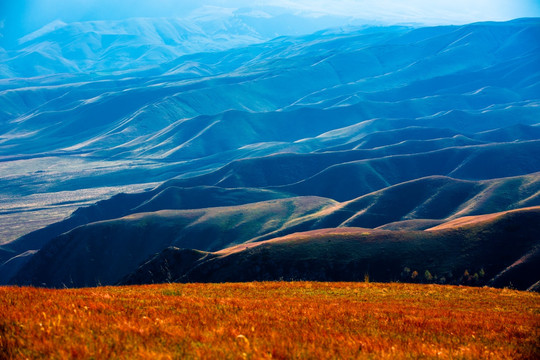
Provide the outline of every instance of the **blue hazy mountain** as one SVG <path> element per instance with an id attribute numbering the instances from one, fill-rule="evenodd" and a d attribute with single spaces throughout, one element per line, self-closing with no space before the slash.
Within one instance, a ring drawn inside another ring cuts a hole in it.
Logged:
<path id="1" fill-rule="evenodd" d="M 171 246 L 214 252 L 240 243 L 267 240 L 297 232 L 339 227 L 381 228 L 385 231 L 419 231 L 463 216 L 480 215 L 540 205 L 540 20 L 535 18 L 452 26 L 421 27 L 399 26 L 372 26 L 316 29 L 310 20 L 245 10 L 224 16 L 204 16 L 188 19 L 142 19 L 52 24 L 20 39 L 18 46 L 2 52 L 0 91 L 0 197 L 5 205 L 0 214 L 3 240 L 0 244 L 2 282 L 16 277 L 20 283 L 36 283 L 36 274 L 50 274 L 50 279 L 39 278 L 39 282 L 59 286 L 69 277 L 59 273 L 89 255 L 101 264 L 99 269 L 90 269 L 72 284 L 113 283 L 137 269 L 141 262 Z M 99 277 L 112 259 L 100 256 L 100 248 L 87 245 L 94 239 L 109 239 L 107 254 L 119 254 L 117 272 Z M 148 191 L 105 198 L 112 192 L 149 188 Z M 46 268 L 51 256 L 66 259 L 59 268 Z M 127 251 L 130 239 L 136 239 L 141 252 Z M 29 219 L 39 218 L 25 228 L 10 225 Z M 498 274 L 512 264 L 506 259 L 497 268 Z M 296 24 L 295 28 L 280 29 L 277 24 Z M 48 255 L 34 255 L 45 245 Z M 89 205 L 60 220 L 81 205 Z"/>
<path id="2" fill-rule="evenodd" d="M 183 18 L 135 18 L 124 20 L 114 20 L 86 21 L 66 23 L 60 20 L 56 20 L 31 33 L 19 38 L 15 45 L 10 45 L 0 52 L 0 78 L 29 77 L 60 74 L 64 73 L 123 74 L 168 62 L 188 54 L 215 52 L 264 42 L 280 36 L 286 36 L 308 34 L 328 27 L 352 24 L 359 21 L 330 15 L 314 17 L 304 13 L 294 14 L 279 8 L 258 6 L 253 8 L 243 8 L 233 9 L 202 6 Z"/>

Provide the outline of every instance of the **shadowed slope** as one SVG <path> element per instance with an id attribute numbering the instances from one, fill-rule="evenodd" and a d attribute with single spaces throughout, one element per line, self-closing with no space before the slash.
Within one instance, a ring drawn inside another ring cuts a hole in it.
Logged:
<path id="1" fill-rule="evenodd" d="M 294 184 L 275 188 L 301 195 L 308 194 L 332 198 L 340 201 L 349 200 L 358 196 L 409 180 L 434 175 L 443 175 L 460 179 L 479 180 L 511 176 L 523 175 L 540 171 L 540 140 L 530 142 L 461 147 L 410 155 L 402 155 L 348 162 L 331 166 L 311 177 Z"/>
<path id="2" fill-rule="evenodd" d="M 79 227 L 52 240 L 30 260 L 14 279 L 12 283 L 43 285 L 52 287 L 71 286 L 90 286 L 112 284 L 135 269 L 140 263 L 151 255 L 169 246 L 177 246 L 202 250 L 219 250 L 265 234 L 287 226 L 289 221 L 334 205 L 334 200 L 312 197 L 304 197 L 270 201 L 232 207 L 214 208 L 195 210 L 164 210 L 159 212 L 135 214 L 121 219 L 99 222 Z"/>
<path id="3" fill-rule="evenodd" d="M 77 209 L 69 218 L 28 234 L 0 248 L 0 283 L 7 283 L 10 279 L 31 256 L 19 257 L 22 253 L 32 254 L 43 247 L 52 239 L 79 226 L 99 221 L 108 220 L 122 217 L 130 214 L 169 209 L 199 209 L 207 207 L 234 206 L 274 199 L 279 199 L 289 197 L 289 195 L 273 191 L 261 189 L 226 189 L 214 187 L 204 187 L 180 188 L 172 186 L 161 185 L 153 190 L 141 193 L 127 194 L 119 194 L 107 200 L 100 201 L 94 205 Z"/>
<path id="4" fill-rule="evenodd" d="M 78 286 L 95 284 L 99 281 L 104 284 L 109 284 L 124 276 L 152 254 L 170 246 L 210 251 L 220 250 L 235 244 L 248 244 L 291 234 L 296 232 L 335 227 L 375 227 L 391 222 L 415 219 L 428 227 L 450 218 L 476 213 L 484 213 L 515 208 L 526 199 L 531 205 L 540 203 L 539 192 L 540 181 L 538 175 L 480 182 L 461 181 L 443 177 L 431 177 L 400 184 L 346 203 L 338 203 L 328 199 L 313 197 L 300 197 L 229 207 L 173 211 L 169 210 L 136 214 L 120 219 L 95 223 L 80 227 L 52 240 L 25 266 L 12 281 L 21 284 L 37 284 Z M 381 230 L 372 230 L 378 233 L 386 233 Z M 438 219 L 426 221 L 425 218 Z"/>
<path id="5" fill-rule="evenodd" d="M 232 206 L 288 197 L 290 195 L 270 190 L 245 188 L 239 189 L 228 189 L 207 186 L 183 188 L 173 186 L 161 185 L 151 191 L 131 194 L 119 194 L 90 206 L 79 208 L 67 219 L 26 235 L 6 245 L 6 249 L 17 251 L 32 249 L 39 249 L 51 239 L 78 226 L 94 222 L 118 218 L 131 214 L 161 210 L 199 209 L 209 207 Z"/>
<path id="6" fill-rule="evenodd" d="M 288 228 L 280 230 L 257 240 L 286 235 L 295 232 L 324 228 L 347 227 L 377 228 L 421 230 L 441 223 L 448 219 L 469 215 L 493 213 L 528 206 L 540 206 L 540 175 L 535 174 L 520 177 L 481 181 L 466 181 L 438 176 L 427 177 L 395 185 L 360 197 L 297 220 Z"/>
<path id="7" fill-rule="evenodd" d="M 285 280 L 358 281 L 367 276 L 373 281 L 418 281 L 450 283 L 466 283 L 479 285 L 487 283 L 500 287 L 512 284 L 520 289 L 525 289 L 538 281 L 538 274 L 531 270 L 540 266 L 537 248 L 539 244 L 536 234 L 540 231 L 540 206 L 498 214 L 487 221 L 483 220 L 455 228 L 451 226 L 442 230 L 397 232 L 356 228 L 325 229 L 293 234 L 284 237 L 247 245 L 241 245 L 214 253 L 208 260 L 191 262 L 192 268 L 187 271 L 181 256 L 183 250 L 169 249 L 151 259 L 125 280 L 126 283 L 151 282 L 162 277 L 149 271 L 167 263 L 168 276 L 179 282 L 219 282 L 287 279 Z M 523 271 L 511 271 L 519 262 Z M 411 271 L 418 271 L 420 275 L 411 278 Z M 437 279 L 424 276 L 426 270 Z"/>
<path id="8" fill-rule="evenodd" d="M 454 147 L 432 151 L 419 150 L 404 154 L 394 154 L 386 148 L 370 150 L 360 150 L 304 154 L 285 154 L 235 161 L 211 173 L 191 178 L 171 180 L 170 185 L 181 186 L 214 185 L 228 188 L 243 187 L 263 187 L 300 195 L 313 195 L 331 198 L 340 201 L 344 201 L 409 180 L 434 175 L 442 175 L 461 179 L 478 180 L 523 175 L 540 171 L 540 140 Z"/>
<path id="9" fill-rule="evenodd" d="M 538 205 L 540 201 L 540 176 L 535 174 L 526 176 L 481 182 L 461 181 L 444 177 L 428 177 L 384 189 L 341 204 L 329 213 L 320 214 L 318 218 L 297 219 L 297 224 L 304 230 L 310 228 L 347 226 L 376 227 L 399 221 L 426 219 L 442 219 L 452 217 L 495 212 L 514 208 Z M 148 212 L 169 209 L 196 209 L 208 207 L 232 206 L 294 196 L 294 194 L 254 188 L 226 188 L 207 186 L 181 188 L 184 180 L 172 180 L 151 191 L 134 194 L 120 194 L 91 206 L 78 209 L 67 219 L 26 235 L 4 246 L 6 253 L 6 259 L 24 251 L 39 249 L 51 239 L 78 226 L 98 221 L 113 219 L 140 212 Z M 286 176 L 295 172 L 286 171 L 288 156 L 275 156 L 261 159 L 263 165 L 259 169 L 268 169 L 267 174 L 272 177 Z M 360 183 L 350 192 L 356 192 L 360 186 L 366 186 Z M 405 227 L 414 228 L 417 221 Z M 426 227 L 433 226 L 433 222 L 428 222 Z M 318 156 L 313 159 L 313 164 L 317 163 Z M 251 164 L 250 160 L 238 163 Z M 312 159 L 311 155 L 306 157 L 307 160 Z"/>

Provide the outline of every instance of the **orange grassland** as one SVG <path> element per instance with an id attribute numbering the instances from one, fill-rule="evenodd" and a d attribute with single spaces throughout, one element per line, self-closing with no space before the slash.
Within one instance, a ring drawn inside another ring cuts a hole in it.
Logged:
<path id="1" fill-rule="evenodd" d="M 472 359 L 476 358 L 499 359 L 540 359 L 540 294 L 485 288 L 408 284 L 281 282 L 230 284 L 173 284 L 125 287 L 110 287 L 61 290 L 9 287 L 0 287 L 0 359 L 48 358 L 183 359 L 197 358 L 210 359 L 421 359 Z"/>

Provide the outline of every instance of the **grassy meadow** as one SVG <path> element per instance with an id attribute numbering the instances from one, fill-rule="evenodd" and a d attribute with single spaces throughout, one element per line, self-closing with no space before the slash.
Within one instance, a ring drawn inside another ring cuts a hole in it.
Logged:
<path id="1" fill-rule="evenodd" d="M 55 290 L 24 287 L 0 287 L 0 359 L 50 358 L 117 359 L 343 359 L 540 359 L 540 294 L 502 289 L 410 284 L 281 282 L 226 284 L 176 284 Z"/>

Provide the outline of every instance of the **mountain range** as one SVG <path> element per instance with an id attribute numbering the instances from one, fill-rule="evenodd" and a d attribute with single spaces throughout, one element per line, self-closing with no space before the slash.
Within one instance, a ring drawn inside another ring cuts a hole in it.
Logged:
<path id="1" fill-rule="evenodd" d="M 52 24 L 19 40 L 19 48 L 3 51 L 0 69 L 0 225 L 0 283 L 70 287 L 174 281 L 333 280 L 418 281 L 476 285 L 511 286 L 521 289 L 538 288 L 540 183 L 540 19 L 533 18 L 452 26 L 371 26 L 321 29 L 306 35 L 278 34 L 270 18 L 261 23 L 247 11 L 202 27 L 200 20 L 152 19 Z M 42 219 L 23 228 L 11 225 L 35 218 Z"/>

